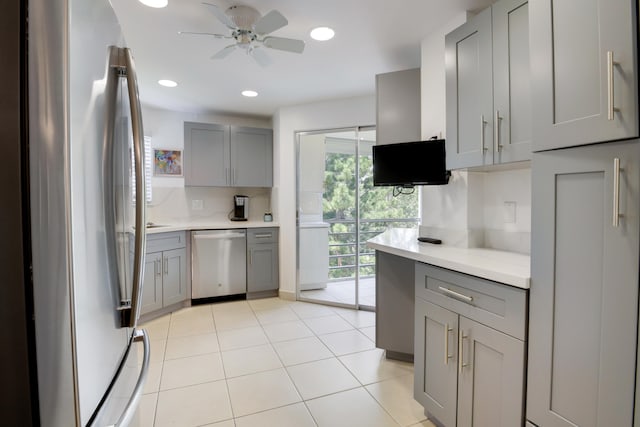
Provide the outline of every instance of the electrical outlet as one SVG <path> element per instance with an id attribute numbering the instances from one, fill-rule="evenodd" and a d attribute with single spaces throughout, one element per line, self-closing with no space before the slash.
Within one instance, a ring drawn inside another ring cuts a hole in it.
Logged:
<path id="1" fill-rule="evenodd" d="M 504 204 L 503 211 L 504 223 L 515 223 L 516 221 L 516 209 L 517 205 L 515 201 L 505 201 Z"/>
<path id="2" fill-rule="evenodd" d="M 192 209 L 195 210 L 202 210 L 204 206 L 203 205 L 203 200 L 198 199 L 194 199 L 193 201 L 192 199 Z"/>

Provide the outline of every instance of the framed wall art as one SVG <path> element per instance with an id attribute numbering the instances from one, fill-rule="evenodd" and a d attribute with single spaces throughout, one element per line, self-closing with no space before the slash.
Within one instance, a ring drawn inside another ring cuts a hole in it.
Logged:
<path id="1" fill-rule="evenodd" d="M 183 176 L 182 151 L 180 150 L 158 149 L 153 149 L 153 175 L 157 177 L 178 177 Z"/>

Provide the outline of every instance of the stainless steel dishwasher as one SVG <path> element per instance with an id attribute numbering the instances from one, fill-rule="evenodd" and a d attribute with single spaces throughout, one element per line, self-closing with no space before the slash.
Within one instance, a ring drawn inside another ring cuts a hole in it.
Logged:
<path id="1" fill-rule="evenodd" d="M 246 293 L 246 230 L 232 229 L 228 230 L 216 230 L 196 231 L 192 232 L 192 299 L 216 297 Z"/>

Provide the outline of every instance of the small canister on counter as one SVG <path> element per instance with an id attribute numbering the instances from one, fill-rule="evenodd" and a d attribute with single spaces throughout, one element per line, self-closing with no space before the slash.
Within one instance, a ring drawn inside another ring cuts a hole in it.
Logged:
<path id="1" fill-rule="evenodd" d="M 264 215 L 264 222 L 271 222 L 273 221 L 273 217 L 271 212 L 266 212 Z"/>

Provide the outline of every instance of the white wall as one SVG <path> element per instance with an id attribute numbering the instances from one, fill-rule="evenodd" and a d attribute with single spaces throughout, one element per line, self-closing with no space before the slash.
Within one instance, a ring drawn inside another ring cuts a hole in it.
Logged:
<path id="1" fill-rule="evenodd" d="M 309 131 L 371 125 L 375 125 L 375 96 L 371 95 L 281 108 L 273 117 L 274 141 L 274 186 L 272 194 L 274 217 L 280 224 L 280 292 L 284 297 L 291 298 L 295 296 L 296 282 L 296 171 L 295 132 L 300 131 Z"/>
<path id="2" fill-rule="evenodd" d="M 447 239 L 446 243 L 462 246 L 482 246 L 528 253 L 530 248 L 531 185 L 530 168 L 525 169 L 482 172 L 454 171 L 449 184 L 445 186 L 423 186 L 422 191 L 422 221 L 420 234 Z M 421 122 L 422 138 L 426 139 L 436 135 L 446 138 L 445 45 L 445 35 L 471 18 L 472 14 L 466 12 L 459 15 L 425 38 L 421 44 L 421 103 L 422 115 Z M 505 217 L 508 209 L 504 202 L 515 202 L 515 222 Z"/>
<path id="3" fill-rule="evenodd" d="M 250 219 L 255 220 L 261 219 L 264 212 L 270 209 L 271 190 L 267 189 L 260 189 L 200 187 L 184 187 L 184 177 L 152 177 L 153 198 L 148 210 L 148 220 L 158 223 L 172 223 L 184 221 L 217 220 L 226 216 L 233 206 L 232 198 L 233 194 L 244 194 L 250 196 Z M 172 111 L 142 106 L 144 135 L 151 137 L 151 148 L 177 149 L 184 150 L 184 122 L 187 121 L 267 128 L 272 128 L 271 118 L 246 117 L 211 113 L 189 113 Z M 193 200 L 202 202 L 202 209 L 193 209 Z"/>

